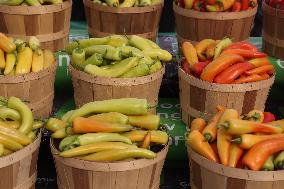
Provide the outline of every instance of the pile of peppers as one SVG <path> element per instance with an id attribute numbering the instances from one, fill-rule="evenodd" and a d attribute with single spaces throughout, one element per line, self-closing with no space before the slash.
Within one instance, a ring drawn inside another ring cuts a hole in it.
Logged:
<path id="1" fill-rule="evenodd" d="M 33 114 L 29 107 L 22 101 L 18 98 L 14 97 L 4 98 L 6 97 L 0 97 L 0 157 L 8 155 L 14 152 L 22 149 L 26 146 L 33 142 L 36 137 L 39 130 L 43 125 L 43 122 L 34 120 Z"/>
<path id="2" fill-rule="evenodd" d="M 176 4 L 186 9 L 192 9 L 196 11 L 203 12 L 237 12 L 244 11 L 250 9 L 251 9 L 257 6 L 257 0 L 176 0 Z"/>
<path id="3" fill-rule="evenodd" d="M 88 161 L 105 161 L 109 162 L 134 159 L 139 158 L 143 158 L 152 159 L 156 157 L 156 152 L 160 151 L 168 142 L 168 135 L 160 124 L 160 117 L 154 114 L 148 113 L 148 105 L 147 100 L 143 99 L 129 98 L 124 98 L 120 99 L 115 99 L 100 101 L 96 101 L 88 103 L 78 109 L 69 111 L 60 118 L 50 118 L 46 125 L 46 129 L 52 132 L 52 137 L 55 140 L 59 140 L 59 156 L 66 158 L 77 158 Z"/>
<path id="4" fill-rule="evenodd" d="M 182 45 L 182 51 L 185 58 L 181 62 L 182 69 L 188 74 L 192 75 L 210 83 L 227 84 L 240 84 L 254 82 L 268 79 L 276 73 L 274 67 L 269 60 L 267 54 L 258 51 L 257 47 L 250 43 L 245 41 L 233 43 L 230 38 L 225 38 L 222 40 L 204 39 L 194 46 L 189 42 L 184 42 Z"/>
<path id="5" fill-rule="evenodd" d="M 207 124 L 203 119 L 199 118 L 194 119 L 191 123 L 190 133 L 188 135 L 187 142 L 191 149 L 206 158 L 213 161 L 230 167 L 258 171 L 263 171 L 284 170 L 284 119 L 275 121 L 275 117 L 272 113 L 255 110 L 250 111 L 247 115 L 241 116 L 238 113 L 235 109 L 226 109 L 218 105 L 217 112 Z"/>
<path id="6" fill-rule="evenodd" d="M 266 3 L 270 6 L 277 9 L 284 10 L 284 0 L 265 0 Z"/>
<path id="7" fill-rule="evenodd" d="M 70 54 L 72 58 L 72 65 L 76 68 L 94 76 L 118 78 L 127 78 L 140 77 L 152 74 L 162 69 L 163 67 L 161 61 L 171 61 L 172 55 L 167 51 L 160 48 L 155 42 L 135 35 L 131 36 L 113 35 L 108 37 L 98 38 L 93 38 L 75 41 L 68 45 L 66 52 Z"/>

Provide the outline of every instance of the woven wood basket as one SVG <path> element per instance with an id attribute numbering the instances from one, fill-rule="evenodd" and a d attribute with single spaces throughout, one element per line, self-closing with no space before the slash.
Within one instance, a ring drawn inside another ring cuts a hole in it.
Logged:
<path id="1" fill-rule="evenodd" d="M 26 40 L 31 36 L 37 36 L 41 43 L 43 49 L 49 49 L 53 51 L 56 51 L 64 48 L 68 43 L 70 24 L 71 12 L 72 4 L 72 0 L 68 0 L 61 4 L 56 5 L 34 6 L 12 6 L 0 5 L 0 32 L 4 33 L 9 36 Z"/>
<path id="2" fill-rule="evenodd" d="M 112 34 L 133 35 L 138 35 L 152 40 L 156 40 L 157 33 L 159 28 L 159 23 L 164 3 L 164 0 L 159 4 L 151 6 L 139 7 L 121 8 L 105 6 L 95 3 L 94 3 L 89 0 L 84 0 L 85 10 L 88 26 L 88 30 L 91 37 L 103 37 L 108 36 Z"/>
<path id="3" fill-rule="evenodd" d="M 242 116 L 248 112 L 253 109 L 264 110 L 267 97 L 270 89 L 274 81 L 275 77 L 274 76 L 267 80 L 250 83 L 242 84 L 222 84 L 210 83 L 202 80 L 193 76 L 187 74 L 179 67 L 179 77 L 180 99 L 181 112 L 182 116 L 182 120 L 189 126 L 193 118 L 200 117 L 208 121 L 216 112 L 216 106 L 221 105 L 228 108 L 232 108 L 237 110 Z"/>
<path id="4" fill-rule="evenodd" d="M 72 81 L 74 90 L 74 95 L 76 107 L 80 107 L 85 104 L 92 101 L 97 101 L 102 100 L 122 98 L 145 98 L 152 107 L 158 104 L 158 97 L 159 91 L 161 84 L 163 75 L 165 71 L 165 68 L 157 72 L 147 76 L 134 78 L 118 78 L 96 77 L 82 71 L 76 70 L 70 63 L 69 69 L 72 77 Z M 156 108 L 152 108 L 151 112 L 155 113 Z"/>
<path id="5" fill-rule="evenodd" d="M 24 148 L 9 155 L 0 158 L 0 189 L 35 189 L 35 185 L 37 174 L 37 161 L 38 155 L 41 139 L 41 134 L 40 132 L 34 142 Z"/>
<path id="6" fill-rule="evenodd" d="M 51 150 L 55 161 L 57 174 L 57 181 L 59 189 L 128 189 L 159 189 L 160 181 L 160 177 L 161 173 L 168 150 L 168 144 L 164 149 L 158 153 L 156 158 L 151 160 L 146 159 L 142 159 L 129 161 L 122 161 L 110 163 L 111 162 L 96 162 L 86 161 L 74 158 L 63 158 L 57 155 L 58 151 L 51 141 Z"/>
<path id="7" fill-rule="evenodd" d="M 190 160 L 190 177 L 191 189 L 212 189 L 212 187 L 218 189 L 283 189 L 284 181 L 284 171 L 253 171 L 234 168 L 227 167 L 208 160 L 195 152 L 188 147 L 188 156 Z"/>
<path id="8" fill-rule="evenodd" d="M 30 73 L 22 75 L 16 76 L 0 76 L 0 96 L 4 96 L 7 97 L 11 96 L 15 96 L 25 101 L 27 101 L 29 106 L 32 110 L 36 118 L 47 118 L 51 114 L 53 105 L 54 93 L 54 88 L 55 76 L 57 64 L 55 64 L 48 68 L 36 73 Z"/>
<path id="9" fill-rule="evenodd" d="M 264 2 L 263 3 L 262 11 L 263 13 L 263 51 L 270 55 L 275 57 L 277 58 L 284 59 L 284 26 L 283 28 L 284 20 L 284 12 L 283 10 L 279 10 L 272 7 L 271 7 Z"/>
<path id="10" fill-rule="evenodd" d="M 179 43 L 183 43 L 185 41 L 191 41 L 194 43 L 208 38 L 211 39 L 222 39 L 225 37 L 229 37 L 236 41 L 240 41 L 247 40 L 250 36 L 251 31 L 257 9 L 257 7 L 246 11 L 236 12 L 198 12 L 193 10 L 185 9 L 178 6 L 174 1 L 173 6 L 175 15 L 177 36 Z"/>

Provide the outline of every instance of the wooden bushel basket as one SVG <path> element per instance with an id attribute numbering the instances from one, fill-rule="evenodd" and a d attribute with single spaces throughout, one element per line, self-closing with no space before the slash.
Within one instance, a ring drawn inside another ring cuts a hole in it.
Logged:
<path id="1" fill-rule="evenodd" d="M 163 75 L 165 71 L 164 67 L 159 71 L 150 75 L 142 77 L 130 78 L 116 78 L 100 77 L 96 77 L 82 71 L 80 71 L 75 68 L 70 64 L 69 69 L 72 77 L 72 81 L 74 90 L 74 95 L 76 107 L 80 107 L 85 104 L 89 102 L 102 100 L 122 98 L 145 98 L 151 106 L 156 106 L 158 103 L 158 97 L 159 91 L 161 84 Z M 154 112 L 156 108 L 152 108 L 151 111 Z"/>
<path id="2" fill-rule="evenodd" d="M 164 4 L 164 0 L 159 4 L 150 6 L 140 7 L 121 8 L 115 7 L 104 6 L 96 3 L 94 3 L 89 0 L 84 0 L 85 12 L 87 20 L 88 26 L 88 30 L 91 37 L 103 37 L 108 36 L 113 34 L 128 35 L 136 35 L 153 40 L 156 40 L 157 33 L 159 28 L 159 24 L 163 6 Z"/>
<path id="3" fill-rule="evenodd" d="M 71 16 L 72 0 L 68 0 L 61 4 L 55 5 L 33 6 L 14 6 L 0 5 L 0 32 L 1 32 L 11 37 L 23 39 L 28 40 L 30 36 L 36 36 L 39 40 L 43 49 L 49 49 L 55 51 L 62 49 L 68 44 L 69 38 L 70 20 Z"/>
<path id="4" fill-rule="evenodd" d="M 98 162 L 86 161 L 75 158 L 63 158 L 58 155 L 58 152 L 51 140 L 51 149 L 55 162 L 57 174 L 57 181 L 59 189 L 128 189 L 159 189 L 160 181 L 160 177 L 161 173 L 168 150 L 168 144 L 164 149 L 158 153 L 156 158 L 152 159 L 141 159 L 128 161 L 110 162 Z"/>
<path id="5" fill-rule="evenodd" d="M 275 57 L 277 58 L 284 59 L 284 26 L 283 28 L 284 20 L 284 12 L 283 10 L 279 10 L 269 6 L 264 1 L 263 4 L 262 10 L 263 14 L 263 51 L 270 55 Z"/>
<path id="6" fill-rule="evenodd" d="M 249 83 L 241 84 L 224 84 L 210 83 L 208 82 L 187 74 L 179 67 L 179 80 L 180 98 L 180 102 L 182 118 L 183 122 L 189 126 L 193 118 L 200 117 L 208 121 L 216 112 L 216 106 L 221 105 L 227 108 L 231 108 L 235 109 L 242 115 L 247 114 L 251 110 L 255 109 L 263 111 L 265 107 L 265 103 L 270 89 L 274 81 L 275 75 L 269 79 L 261 81 Z"/>
<path id="7" fill-rule="evenodd" d="M 198 154 L 188 147 L 188 156 L 190 160 L 190 177 L 191 189 L 210 189 L 214 188 L 219 189 L 283 189 L 284 181 L 284 171 L 255 171 L 233 168 L 218 164 L 203 157 Z"/>
<path id="8" fill-rule="evenodd" d="M 257 12 L 257 7 L 246 11 L 236 12 L 198 12 L 193 10 L 187 9 L 180 7 L 174 2 L 173 7 L 175 15 L 176 24 L 177 36 L 179 43 L 183 43 L 185 41 L 189 41 L 196 42 L 200 41 L 204 39 L 222 39 L 225 37 L 229 37 L 233 39 L 233 41 L 241 41 L 246 40 L 250 37 L 250 33 L 252 28 L 256 12 Z"/>
<path id="9" fill-rule="evenodd" d="M 41 139 L 41 134 L 39 131 L 37 138 L 30 144 L 22 149 L 11 154 L 0 158 L 0 189 L 35 189 L 35 184 L 37 176 L 37 161 L 38 155 Z"/>
<path id="10" fill-rule="evenodd" d="M 32 110 L 36 118 L 47 118 L 51 114 L 53 105 L 54 93 L 54 88 L 55 76 L 57 65 L 57 63 L 50 67 L 39 72 L 26 74 L 17 76 L 6 76 L 0 75 L 0 96 L 4 96 L 7 97 L 11 96 L 15 96 L 25 101 L 27 101 L 28 105 Z"/>

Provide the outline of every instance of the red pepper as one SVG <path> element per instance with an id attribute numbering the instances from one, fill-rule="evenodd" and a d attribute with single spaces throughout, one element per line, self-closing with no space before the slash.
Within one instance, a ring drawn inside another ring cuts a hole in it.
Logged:
<path id="1" fill-rule="evenodd" d="M 191 75 L 191 73 L 190 69 L 189 64 L 185 58 L 184 60 L 182 60 L 181 66 L 182 68 L 186 73 Z"/>
<path id="2" fill-rule="evenodd" d="M 206 0 L 206 4 L 211 5 L 215 5 L 216 4 L 216 0 Z"/>
<path id="3" fill-rule="evenodd" d="M 195 75 L 199 77 L 204 69 L 210 62 L 211 61 L 207 61 L 203 62 L 199 62 L 193 65 L 193 70 L 195 74 Z"/>
<path id="4" fill-rule="evenodd" d="M 263 74 L 269 72 L 267 71 L 271 71 L 274 70 L 274 66 L 271 64 L 267 65 L 264 65 L 260 67 L 255 68 L 251 70 L 249 70 L 245 72 L 247 75 L 258 74 Z"/>
<path id="5" fill-rule="evenodd" d="M 267 57 L 267 54 L 260 52 L 253 52 L 249 50 L 241 49 L 229 49 L 225 50 L 221 53 L 224 54 L 236 54 L 241 56 L 245 58 L 258 58 Z"/>
<path id="6" fill-rule="evenodd" d="M 264 118 L 263 123 L 266 123 L 270 122 L 275 121 L 276 117 L 275 119 L 274 113 L 273 115 L 271 112 L 264 112 L 263 115 L 264 113 Z"/>
<path id="7" fill-rule="evenodd" d="M 249 50 L 255 52 L 259 51 L 258 50 L 256 46 L 252 44 L 242 41 L 243 42 L 238 42 L 234 43 L 225 49 L 240 49 Z"/>
<path id="8" fill-rule="evenodd" d="M 264 80 L 269 79 L 270 76 L 267 74 L 263 74 L 259 75 L 257 74 L 253 74 L 255 75 L 243 76 L 242 76 L 238 79 L 234 81 L 235 84 L 239 84 L 253 82 Z"/>
<path id="9" fill-rule="evenodd" d="M 232 12 L 239 12 L 241 9 L 241 3 L 239 1 L 235 1 L 235 3 L 234 3 L 232 8 Z"/>
<path id="10" fill-rule="evenodd" d="M 193 9 L 197 11 L 204 12 L 205 10 L 205 4 L 203 0 L 195 0 L 193 4 Z"/>
<path id="11" fill-rule="evenodd" d="M 251 64 L 246 62 L 244 63 L 238 63 L 233 65 L 226 69 L 218 75 L 215 77 L 214 81 L 217 83 L 228 84 L 233 83 L 236 78 L 237 78 L 246 71 L 249 70 L 253 69 L 255 67 Z"/>
<path id="12" fill-rule="evenodd" d="M 247 10 L 249 7 L 249 0 L 242 0 L 242 10 Z"/>

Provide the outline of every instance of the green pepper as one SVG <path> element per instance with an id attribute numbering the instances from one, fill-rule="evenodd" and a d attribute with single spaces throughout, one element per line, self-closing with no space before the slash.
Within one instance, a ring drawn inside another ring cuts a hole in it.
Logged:
<path id="1" fill-rule="evenodd" d="M 170 61 L 172 60 L 172 56 L 168 51 L 160 49 L 152 49 L 150 50 L 144 50 L 143 53 L 154 59 L 158 59 L 157 58 L 160 60 L 165 61 Z"/>
<path id="2" fill-rule="evenodd" d="M 148 65 L 143 62 L 140 63 L 139 61 L 139 64 L 135 67 L 132 68 L 127 72 L 120 76 L 120 77 L 125 78 L 140 77 L 148 75 L 150 70 L 149 69 Z"/>
<path id="3" fill-rule="evenodd" d="M 118 77 L 122 75 L 132 68 L 136 66 L 138 63 L 138 58 L 136 57 L 131 57 L 121 61 L 108 69 L 103 69 L 95 65 L 90 65 L 90 64 L 86 66 L 84 71 L 90 74 L 101 77 Z"/>
<path id="4" fill-rule="evenodd" d="M 66 137 L 59 143 L 59 150 L 62 151 L 66 151 L 63 149 L 71 143 L 75 141 L 75 139 L 80 135 L 74 135 Z"/>
<path id="5" fill-rule="evenodd" d="M 84 64 L 85 60 L 85 50 L 80 48 L 77 48 L 73 50 L 71 60 L 72 66 L 73 64 L 76 68 L 81 69 L 82 69 L 83 66 L 84 68 L 85 62 Z"/>
<path id="6" fill-rule="evenodd" d="M 275 168 L 280 170 L 284 169 L 284 151 L 281 151 L 276 157 L 274 161 Z"/>
<path id="7" fill-rule="evenodd" d="M 273 162 L 274 156 L 273 155 L 269 157 L 264 164 L 261 169 L 261 170 L 268 171 L 273 171 L 274 169 L 274 163 Z"/>
<path id="8" fill-rule="evenodd" d="M 18 98 L 14 97 L 10 97 L 8 100 L 8 107 L 16 110 L 20 113 L 22 120 L 21 124 L 19 128 L 19 131 L 25 134 L 28 134 L 31 130 L 32 132 L 34 117 L 32 112 L 28 106 Z"/>
<path id="9" fill-rule="evenodd" d="M 13 109 L 3 106 L 1 106 L 0 109 L 0 118 L 4 120 L 10 119 L 15 121 L 19 121 L 21 120 L 21 116 L 19 112 Z"/>
<path id="10" fill-rule="evenodd" d="M 130 38 L 130 39 L 129 43 L 133 46 L 143 51 L 144 50 L 151 50 L 152 48 L 150 44 L 148 43 L 147 39 L 141 37 L 136 35 L 132 35 Z"/>
<path id="11" fill-rule="evenodd" d="M 161 61 L 157 60 L 156 61 L 153 65 L 150 66 L 150 74 L 152 74 L 162 69 L 163 66 L 162 65 Z"/>
<path id="12" fill-rule="evenodd" d="M 92 65 L 96 65 L 98 66 L 102 64 L 103 62 L 103 55 L 98 53 L 94 53 L 93 55 L 86 59 L 86 61 L 82 62 L 84 63 L 78 64 L 76 65 L 78 66 L 80 70 L 84 70 L 86 66 L 86 65 L 90 64 Z"/>
<path id="13" fill-rule="evenodd" d="M 126 98 L 123 98 L 119 99 L 113 99 L 109 100 L 99 101 L 90 102 L 82 106 L 81 108 L 74 110 L 73 114 L 72 114 L 67 122 L 72 123 L 75 117 L 83 117 L 87 115 L 99 113 L 116 112 L 128 115 L 143 115 L 147 114 L 148 108 L 147 100 L 146 99 Z"/>
<path id="14" fill-rule="evenodd" d="M 126 36 L 120 35 L 112 35 L 111 34 L 110 39 L 107 44 L 108 45 L 115 47 L 127 46 L 126 45 L 128 44 L 128 40 Z"/>
<path id="15" fill-rule="evenodd" d="M 121 60 L 122 58 L 121 51 L 117 48 L 115 48 L 109 45 L 97 45 L 93 46 L 87 47 L 85 49 L 87 57 L 88 56 L 90 56 L 96 53 L 102 54 L 104 58 L 112 60 Z"/>
<path id="16" fill-rule="evenodd" d="M 128 138 L 117 133 L 89 133 L 81 135 L 80 135 L 73 139 L 70 143 L 66 143 L 61 145 L 63 150 L 69 150 L 76 147 L 86 145 L 95 143 L 100 142 L 123 142 L 127 144 L 132 144 L 131 140 Z"/>
<path id="17" fill-rule="evenodd" d="M 74 41 L 67 46 L 66 49 L 65 49 L 68 54 L 71 54 L 75 48 L 81 47 L 79 48 L 84 48 L 95 45 L 103 45 L 107 44 L 110 39 L 109 37 L 105 37 L 103 38 L 97 38 L 83 39 L 78 41 Z"/>

